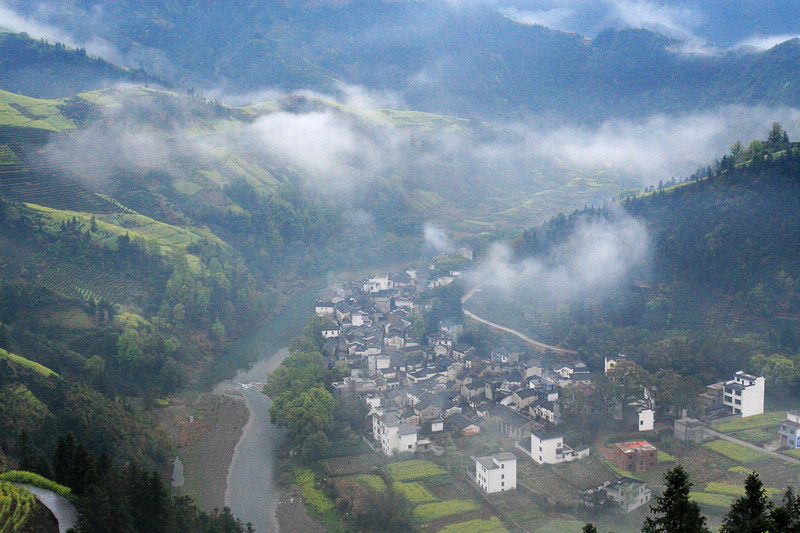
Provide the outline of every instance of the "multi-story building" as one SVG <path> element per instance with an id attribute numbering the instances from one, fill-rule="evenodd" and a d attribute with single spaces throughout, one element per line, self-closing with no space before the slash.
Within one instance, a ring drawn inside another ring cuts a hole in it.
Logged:
<path id="1" fill-rule="evenodd" d="M 613 444 L 613 459 L 617 467 L 623 470 L 633 472 L 642 472 L 654 467 L 657 463 L 658 459 L 658 451 L 653 445 L 645 440 L 631 442 L 619 443 Z"/>
<path id="2" fill-rule="evenodd" d="M 740 371 L 735 374 L 734 379 L 726 382 L 724 386 L 723 401 L 723 405 L 731 408 L 733 414 L 741 414 L 742 417 L 747 417 L 764 413 L 764 401 L 765 377 L 756 377 Z"/>
<path id="3" fill-rule="evenodd" d="M 800 409 L 787 411 L 787 420 L 783 421 L 780 426 L 779 431 L 782 443 L 788 447 L 794 449 L 800 448 Z"/>
<path id="4" fill-rule="evenodd" d="M 402 423 L 395 412 L 388 412 L 382 415 L 376 413 L 373 416 L 373 437 L 381 443 L 381 448 L 384 454 L 388 456 L 392 456 L 396 453 L 412 453 L 416 452 L 418 437 L 418 427 Z"/>
<path id="5" fill-rule="evenodd" d="M 476 464 L 476 483 L 484 490 L 488 493 L 504 492 L 505 491 L 516 489 L 516 465 L 517 457 L 509 451 L 489 456 L 479 457 L 475 458 Z"/>
<path id="6" fill-rule="evenodd" d="M 611 504 L 620 512 L 627 514 L 652 500 L 652 491 L 642 482 L 629 478 L 620 478 L 615 480 L 606 482 L 602 485 L 579 493 L 579 500 L 588 507 L 602 507 Z"/>
<path id="7" fill-rule="evenodd" d="M 548 433 L 536 430 L 531 432 L 531 440 L 530 455 L 534 461 L 540 464 L 556 464 L 583 458 L 589 456 L 589 447 L 572 448 L 564 443 L 562 433 Z"/>

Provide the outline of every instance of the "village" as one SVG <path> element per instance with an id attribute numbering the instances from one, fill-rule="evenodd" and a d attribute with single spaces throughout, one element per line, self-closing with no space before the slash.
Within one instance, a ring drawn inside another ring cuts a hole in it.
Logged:
<path id="1" fill-rule="evenodd" d="M 414 324 L 426 310 L 419 295 L 460 281 L 460 271 L 441 272 L 432 266 L 426 270 L 410 270 L 373 276 L 326 291 L 315 307 L 326 365 L 346 368 L 344 380 L 333 383 L 334 396 L 362 398 L 368 408 L 363 441 L 390 461 L 442 457 L 449 443 L 474 440 L 485 453 L 472 455 L 463 467 L 463 476 L 473 487 L 488 496 L 516 491 L 520 486 L 537 493 L 530 478 L 540 467 L 585 461 L 593 474 L 573 492 L 571 500 L 594 512 L 625 514 L 638 510 L 645 514 L 655 493 L 659 493 L 658 477 L 642 475 L 652 470 L 663 472 L 663 465 L 676 459 L 652 443 L 665 440 L 703 446 L 716 441 L 761 451 L 798 465 L 800 459 L 774 451 L 800 449 L 800 410 L 787 411 L 779 421 L 774 414 L 764 415 L 765 378 L 738 372 L 728 380 L 709 385 L 697 399 L 695 412 L 676 412 L 668 419 L 656 421 L 657 392 L 645 388 L 639 398 L 626 399 L 615 406 L 613 418 L 620 437 L 599 450 L 595 443 L 569 441 L 560 429 L 566 420 L 561 397 L 593 393 L 593 384 L 599 375 L 613 376 L 618 366 L 627 364 L 624 354 L 604 358 L 604 368 L 592 371 L 575 355 L 550 353 L 498 343 L 483 354 L 460 338 L 464 325 L 451 320 L 439 321 L 436 330 L 419 337 Z M 723 431 L 725 425 L 748 419 L 763 421 L 766 416 L 770 426 L 771 442 L 754 443 Z M 461 249 L 456 254 L 471 261 L 471 252 Z"/>

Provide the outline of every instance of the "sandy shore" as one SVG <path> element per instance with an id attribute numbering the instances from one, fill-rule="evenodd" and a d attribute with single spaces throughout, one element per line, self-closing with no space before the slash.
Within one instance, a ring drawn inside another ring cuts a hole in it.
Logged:
<path id="1" fill-rule="evenodd" d="M 184 485 L 175 489 L 178 494 L 187 494 L 193 497 L 198 505 L 205 510 L 224 507 L 228 471 L 236 448 L 250 415 L 238 385 L 232 384 L 217 388 L 216 392 L 176 401 L 162 412 L 160 422 L 173 440 L 184 467 Z M 324 527 L 309 516 L 298 486 L 293 484 L 289 475 L 278 474 L 280 481 L 280 495 L 276 513 L 281 533 L 321 533 L 326 531 Z M 283 460 L 277 459 L 278 468 L 285 471 L 286 466 Z"/>
<path id="2" fill-rule="evenodd" d="M 193 497 L 198 505 L 206 510 L 223 507 L 227 483 L 227 473 L 237 443 L 247 422 L 249 414 L 242 395 L 235 387 L 230 387 L 219 393 L 203 394 L 193 398 L 175 402 L 165 410 L 160 422 L 172 439 L 184 467 L 184 486 L 174 488 L 178 494 L 187 494 Z"/>

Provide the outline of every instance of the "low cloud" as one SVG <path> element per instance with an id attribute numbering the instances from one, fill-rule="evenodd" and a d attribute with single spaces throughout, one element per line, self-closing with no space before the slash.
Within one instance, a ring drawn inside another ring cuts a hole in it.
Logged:
<path id="1" fill-rule="evenodd" d="M 736 140 L 764 139 L 773 121 L 780 121 L 787 129 L 791 138 L 797 138 L 800 124 L 800 110 L 792 108 L 747 107 L 743 106 L 724 106 L 715 109 L 673 117 L 659 114 L 640 120 L 611 119 L 596 127 L 564 126 L 548 132 L 533 132 L 532 145 L 542 157 L 550 154 L 575 166 L 587 168 L 607 168 L 629 175 L 637 176 L 642 184 L 652 183 L 664 178 L 688 176 L 695 170 L 722 156 Z"/>
<path id="2" fill-rule="evenodd" d="M 425 224 L 423 229 L 425 245 L 435 253 L 444 254 L 452 252 L 455 248 L 452 242 L 449 238 L 445 230 L 430 224 Z"/>
<path id="3" fill-rule="evenodd" d="M 780 35 L 774 35 L 751 37 L 740 42 L 733 48 L 742 49 L 751 49 L 757 51 L 762 51 L 770 49 L 784 42 L 791 40 L 800 38 L 800 34 L 784 34 Z"/>
<path id="4" fill-rule="evenodd" d="M 592 37 L 606 28 L 645 28 L 655 30 L 677 39 L 695 38 L 695 29 L 702 24 L 704 16 L 700 11 L 683 3 L 676 5 L 640 0 L 586 0 L 554 1 L 516 2 L 512 0 L 504 5 L 498 4 L 500 11 L 510 17 L 525 23 L 539 24 L 563 31 L 573 32 Z"/>
<path id="5" fill-rule="evenodd" d="M 33 38 L 40 39 L 46 39 L 51 41 L 60 42 L 68 46 L 75 47 L 79 46 L 70 34 L 46 23 L 41 22 L 33 18 L 19 14 L 18 12 L 4 3 L 0 1 L 0 29 L 21 33 L 26 33 Z"/>
<path id="6" fill-rule="evenodd" d="M 469 206 L 480 206 L 493 196 L 516 194 L 530 195 L 566 184 L 577 168 L 589 179 L 595 172 L 605 174 L 604 182 L 616 180 L 620 188 L 648 186 L 673 177 L 683 178 L 725 154 L 734 142 L 765 138 L 774 120 L 782 123 L 793 140 L 800 134 L 800 109 L 732 106 L 674 116 L 660 114 L 640 119 L 613 119 L 596 126 L 538 121 L 499 122 L 479 124 L 447 119 L 423 120 L 418 124 L 408 123 L 402 114 L 397 124 L 387 120 L 388 115 L 370 108 L 354 107 L 357 101 L 380 107 L 388 102 L 362 89 L 351 90 L 354 113 L 313 97 L 284 97 L 277 102 L 281 110 L 268 113 L 241 127 L 206 135 L 190 134 L 196 116 L 190 107 L 205 104 L 164 93 L 141 94 L 138 89 L 118 90 L 116 100 L 98 121 L 48 147 L 51 161 L 71 163 L 73 172 L 94 185 L 102 185 L 116 169 L 128 167 L 161 172 L 175 178 L 195 180 L 181 161 L 191 160 L 210 168 L 220 168 L 219 180 L 234 180 L 240 175 L 218 159 L 232 153 L 299 181 L 325 198 L 350 201 L 355 206 L 369 210 L 362 200 L 371 185 L 400 180 L 408 192 L 418 188 L 437 192 L 441 197 Z M 430 230 L 428 237 L 434 243 L 435 232 Z"/>
<path id="7" fill-rule="evenodd" d="M 467 280 L 471 285 L 509 296 L 528 297 L 547 304 L 567 303 L 582 297 L 605 294 L 618 288 L 629 282 L 634 274 L 645 272 L 649 266 L 651 250 L 650 237 L 642 224 L 626 215 L 617 213 L 609 220 L 596 220 L 580 222 L 564 244 L 556 247 L 547 258 L 515 259 L 512 251 L 505 244 L 495 244 L 473 271 L 467 274 Z"/>

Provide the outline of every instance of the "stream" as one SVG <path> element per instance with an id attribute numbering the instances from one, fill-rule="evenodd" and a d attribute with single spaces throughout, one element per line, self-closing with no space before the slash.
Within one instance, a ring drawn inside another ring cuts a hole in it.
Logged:
<path id="1" fill-rule="evenodd" d="M 287 348 L 282 348 L 270 356 L 260 361 L 249 371 L 239 373 L 233 381 L 241 385 L 250 416 L 235 450 L 228 472 L 225 505 L 231 508 L 232 513 L 245 523 L 250 522 L 258 532 L 275 532 L 279 530 L 276 513 L 280 490 L 275 469 L 275 453 L 285 437 L 285 430 L 270 423 L 269 416 L 270 399 L 261 392 L 267 375 L 278 366 L 289 353 Z"/>
<path id="2" fill-rule="evenodd" d="M 265 324 L 237 343 L 231 350 L 232 360 L 255 361 L 249 370 L 239 370 L 234 378 L 218 384 L 214 390 L 220 391 L 233 385 L 239 387 L 244 396 L 250 415 L 234 453 L 227 475 L 227 487 L 224 502 L 243 523 L 250 522 L 259 533 L 279 532 L 279 528 L 276 516 L 276 511 L 280 493 L 278 474 L 275 470 L 277 450 L 285 438 L 286 432 L 270 423 L 268 411 L 272 401 L 261 392 L 268 374 L 277 367 L 289 354 L 287 346 L 291 338 L 298 333 L 307 320 L 318 290 L 310 287 L 305 293 L 294 298 L 291 304 L 273 320 Z"/>

